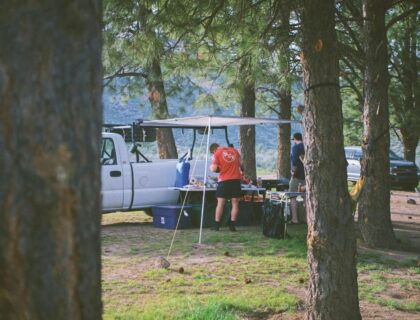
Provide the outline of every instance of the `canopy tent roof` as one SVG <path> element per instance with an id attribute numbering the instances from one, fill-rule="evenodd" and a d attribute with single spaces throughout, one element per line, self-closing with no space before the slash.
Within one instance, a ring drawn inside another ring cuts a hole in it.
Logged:
<path id="1" fill-rule="evenodd" d="M 169 119 L 155 120 L 147 120 L 139 119 L 131 124 L 104 124 L 102 127 L 118 129 L 130 129 L 133 125 L 137 125 L 141 127 L 160 128 L 190 128 L 203 129 L 209 126 L 214 129 L 222 129 L 229 126 L 252 125 L 260 125 L 269 124 L 273 125 L 290 123 L 300 123 L 300 121 L 294 120 L 286 120 L 265 118 L 243 117 L 212 115 L 206 115 L 204 116 L 194 116 Z"/>
<path id="2" fill-rule="evenodd" d="M 213 128 L 221 128 L 229 126 L 242 125 L 251 125 L 272 124 L 293 123 L 297 123 L 300 121 L 290 120 L 285 120 L 264 118 L 242 117 L 228 116 L 210 115 L 205 116 L 197 116 L 178 118 L 159 120 L 155 120 L 143 121 L 140 126 L 149 127 L 155 127 L 188 128 L 204 128 L 209 126 Z"/>

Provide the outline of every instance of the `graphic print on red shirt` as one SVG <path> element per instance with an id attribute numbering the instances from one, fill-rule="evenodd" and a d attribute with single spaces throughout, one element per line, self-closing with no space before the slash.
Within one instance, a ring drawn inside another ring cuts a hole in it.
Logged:
<path id="1" fill-rule="evenodd" d="M 218 181 L 224 181 L 228 180 L 241 179 L 240 166 L 240 156 L 239 152 L 235 149 L 230 147 L 219 147 L 216 151 L 213 156 L 212 164 L 218 165 L 220 172 Z"/>

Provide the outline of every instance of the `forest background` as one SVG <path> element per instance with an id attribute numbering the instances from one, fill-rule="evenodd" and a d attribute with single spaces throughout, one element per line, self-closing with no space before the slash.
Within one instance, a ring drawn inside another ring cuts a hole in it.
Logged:
<path id="1" fill-rule="evenodd" d="M 293 2 L 283 1 L 281 6 L 269 1 L 259 6 L 244 1 L 242 12 L 229 12 L 229 2 L 217 7 L 202 2 L 174 1 L 160 6 L 155 2 L 136 2 L 104 1 L 104 12 L 104 119 L 105 123 L 130 123 L 138 119 L 167 118 L 207 114 L 244 115 L 244 97 L 249 100 L 257 117 L 283 117 L 301 120 L 300 106 L 304 104 L 304 90 L 301 66 L 299 30 L 301 22 L 298 11 L 294 10 Z M 418 39 L 420 20 L 417 7 L 413 1 L 401 1 L 386 12 L 389 59 L 388 71 L 390 75 L 389 94 L 391 149 L 399 155 L 420 165 L 420 113 L 418 72 L 419 68 L 419 50 Z M 342 1 L 337 3 L 336 28 L 340 44 L 340 80 L 345 146 L 360 145 L 363 132 L 363 76 L 364 64 L 362 50 L 361 13 L 356 1 Z M 255 148 L 257 172 L 277 172 L 279 145 L 276 127 L 256 127 Z M 174 135 L 181 153 L 190 146 L 190 136 L 184 136 L 176 129 Z M 239 128 L 230 128 L 229 137 L 236 147 L 240 145 Z M 151 82 L 156 80 L 162 83 L 161 89 L 151 89 Z M 304 131 L 300 125 L 292 125 L 289 135 L 296 131 Z M 143 148 L 155 150 L 156 146 L 144 145 Z M 414 147 L 415 153 L 406 150 Z M 157 105 L 153 100 L 163 101 Z M 408 14 L 417 9 L 417 14 Z M 142 27 L 137 21 L 143 21 Z"/>

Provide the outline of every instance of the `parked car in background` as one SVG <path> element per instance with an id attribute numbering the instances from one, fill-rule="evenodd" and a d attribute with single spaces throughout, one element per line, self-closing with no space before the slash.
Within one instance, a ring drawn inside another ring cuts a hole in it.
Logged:
<path id="1" fill-rule="evenodd" d="M 389 159 L 390 157 L 390 180 L 392 188 L 402 188 L 408 190 L 413 190 L 417 186 L 419 181 L 420 171 L 416 164 L 412 162 L 403 159 L 390 150 Z M 345 147 L 345 155 L 348 163 L 347 170 L 347 180 L 354 182 L 358 180 L 360 176 L 361 166 L 360 161 L 362 157 L 362 147 L 352 146 L 350 147 Z"/>

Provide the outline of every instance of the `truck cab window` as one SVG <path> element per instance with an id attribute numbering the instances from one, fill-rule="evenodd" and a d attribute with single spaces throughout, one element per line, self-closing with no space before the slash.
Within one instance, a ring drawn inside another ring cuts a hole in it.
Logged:
<path id="1" fill-rule="evenodd" d="M 113 165 L 117 164 L 116 154 L 115 147 L 113 140 L 108 138 L 104 138 L 106 139 L 102 139 L 101 154 L 101 164 L 104 165 Z"/>

